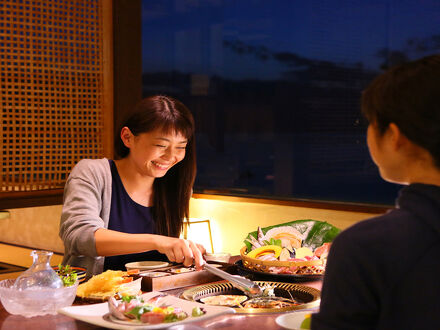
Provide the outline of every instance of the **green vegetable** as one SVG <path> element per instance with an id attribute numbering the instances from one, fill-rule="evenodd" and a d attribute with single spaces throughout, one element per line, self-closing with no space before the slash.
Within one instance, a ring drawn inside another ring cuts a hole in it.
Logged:
<path id="1" fill-rule="evenodd" d="M 169 323 L 178 321 L 177 315 L 175 313 L 171 313 L 166 315 L 165 316 L 165 317 L 163 321 L 165 323 Z"/>
<path id="2" fill-rule="evenodd" d="M 128 303 L 133 300 L 137 300 L 141 302 L 144 302 L 142 298 L 134 295 L 130 296 L 122 296 L 122 295 L 118 293 L 119 298 L 124 302 L 127 302 Z"/>
<path id="3" fill-rule="evenodd" d="M 324 221 L 321 221 L 309 219 L 302 220 L 297 220 L 275 225 L 261 228 L 264 235 L 270 229 L 282 226 L 291 226 L 303 234 L 308 233 L 302 244 L 303 246 L 307 246 L 314 249 L 320 246 L 324 243 L 328 242 L 332 242 L 335 237 L 339 234 L 340 230 L 336 227 Z M 252 235 L 256 240 L 258 236 L 257 230 L 248 234 L 247 239 Z M 251 244 L 245 240 L 244 242 L 247 247 L 247 252 L 251 252 L 252 248 Z M 278 240 L 274 240 L 273 245 L 278 245 Z"/>
<path id="4" fill-rule="evenodd" d="M 154 307 L 151 305 L 144 305 L 140 306 L 137 306 L 125 314 L 131 314 L 135 316 L 138 320 L 140 319 L 141 315 L 147 312 L 151 312 L 152 311 Z"/>
<path id="5" fill-rule="evenodd" d="M 77 279 L 77 275 L 75 271 L 71 269 L 69 265 L 64 266 L 60 264 L 58 266 L 58 275 L 61 279 L 65 287 L 74 285 Z"/>
<path id="6" fill-rule="evenodd" d="M 197 306 L 192 309 L 192 316 L 195 317 L 201 316 L 205 314 L 206 312 L 201 308 Z"/>
<path id="7" fill-rule="evenodd" d="M 187 316 L 186 312 L 181 312 L 177 313 L 171 313 L 166 315 L 163 322 L 165 323 L 169 323 L 179 321 L 187 318 Z"/>
<path id="8" fill-rule="evenodd" d="M 118 293 L 119 298 L 124 302 L 130 303 L 129 302 L 134 299 L 135 299 L 135 296 L 123 296 Z"/>
<path id="9" fill-rule="evenodd" d="M 265 245 L 274 245 L 282 247 L 282 243 L 281 239 L 278 239 L 270 238 L 270 241 L 264 240 Z"/>
<path id="10" fill-rule="evenodd" d="M 300 326 L 300 329 L 311 329 L 311 315 L 309 314 L 308 313 L 305 317 L 305 318 L 302 322 Z"/>

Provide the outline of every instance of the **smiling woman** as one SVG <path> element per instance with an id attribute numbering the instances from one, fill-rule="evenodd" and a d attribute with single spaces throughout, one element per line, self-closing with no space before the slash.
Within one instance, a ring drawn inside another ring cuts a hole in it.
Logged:
<path id="1" fill-rule="evenodd" d="M 65 256 L 63 263 L 84 267 L 88 270 L 88 277 L 106 270 L 125 270 L 125 263 L 148 260 L 168 260 L 174 262 L 183 262 L 186 267 L 194 263 L 199 268 L 203 262 L 202 254 L 206 251 L 203 246 L 184 239 L 177 238 L 181 232 L 184 218 L 188 218 L 189 201 L 196 172 L 194 136 L 194 122 L 191 112 L 178 100 L 165 96 L 152 96 L 141 101 L 123 124 L 115 145 L 119 159 L 82 160 L 73 169 L 66 183 L 60 230 L 60 235 L 65 245 Z"/>
<path id="2" fill-rule="evenodd" d="M 187 138 L 180 133 L 172 133 L 164 132 L 162 128 L 158 128 L 153 131 L 139 134 L 138 136 L 134 136 L 128 127 L 123 127 L 121 133 L 121 139 L 126 147 L 130 148 L 132 155 L 132 160 L 124 159 L 117 161 L 118 168 L 128 165 L 129 162 L 133 162 L 137 170 L 145 176 L 148 181 L 154 181 L 154 178 L 163 177 L 169 169 L 184 159 L 187 142 Z M 149 195 L 152 195 L 150 190 Z"/>

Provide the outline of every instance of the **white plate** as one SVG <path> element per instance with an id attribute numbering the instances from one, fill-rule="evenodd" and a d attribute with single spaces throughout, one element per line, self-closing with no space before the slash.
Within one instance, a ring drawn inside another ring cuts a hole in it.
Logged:
<path id="1" fill-rule="evenodd" d="M 198 321 L 202 321 L 215 316 L 231 313 L 235 313 L 234 309 L 228 307 L 216 306 L 212 306 L 185 300 L 172 296 L 167 296 L 161 299 L 160 303 L 169 304 L 169 305 L 179 307 L 189 315 L 185 320 L 169 323 L 164 323 L 151 325 L 145 324 L 133 324 L 132 322 L 126 321 L 127 325 L 125 325 L 111 321 L 109 315 L 108 302 L 96 304 L 64 307 L 57 312 L 66 315 L 75 319 L 95 325 L 112 329 L 154 329 L 167 328 L 175 325 L 179 325 Z M 203 308 L 207 313 L 198 317 L 191 317 L 192 309 L 197 306 Z M 142 295 L 145 301 L 160 293 L 156 291 L 153 291 Z"/>
<path id="2" fill-rule="evenodd" d="M 231 254 L 229 253 L 219 252 L 221 253 L 207 253 L 204 255 L 206 261 L 216 261 L 226 263 L 228 263 L 231 256 Z"/>
<path id="3" fill-rule="evenodd" d="M 160 261 L 142 261 L 138 262 L 132 262 L 125 264 L 125 266 L 128 270 L 133 269 L 146 270 L 160 268 L 168 266 L 169 264 L 168 262 Z"/>
<path id="4" fill-rule="evenodd" d="M 280 326 L 284 328 L 294 330 L 299 330 L 303 328 L 300 328 L 302 322 L 307 314 L 311 314 L 314 312 L 310 311 L 302 311 L 300 312 L 296 312 L 284 314 L 280 316 L 277 317 L 275 321 Z"/>

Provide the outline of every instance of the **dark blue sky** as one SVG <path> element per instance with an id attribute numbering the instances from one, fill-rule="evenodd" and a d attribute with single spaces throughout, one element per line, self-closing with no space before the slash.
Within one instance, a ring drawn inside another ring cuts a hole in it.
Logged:
<path id="1" fill-rule="evenodd" d="M 260 0 L 235 1 L 230 0 L 143 0 L 143 51 L 144 71 L 152 72 L 176 70 L 183 72 L 211 75 L 215 74 L 234 79 L 252 78 L 265 79 L 276 79 L 285 68 L 280 62 L 273 60 L 262 61 L 252 54 L 239 54 L 224 46 L 223 40 L 239 41 L 246 45 L 267 47 L 271 52 L 290 52 L 305 57 L 320 60 L 326 60 L 347 65 L 353 65 L 358 62 L 369 68 L 377 69 L 383 60 L 377 56 L 378 50 L 383 48 L 404 51 L 409 58 L 417 58 L 439 50 L 440 41 L 433 47 L 431 37 L 440 34 L 440 0 L 396 0 L 392 1 L 334 0 L 297 1 L 287 0 L 272 1 Z M 428 45 L 428 50 L 421 51 L 419 46 L 421 42 Z M 408 44 L 409 39 L 416 39 L 416 44 Z"/>
<path id="2" fill-rule="evenodd" d="M 292 196 L 334 200 L 393 203 L 397 187 L 380 180 L 376 166 L 371 162 L 364 142 L 364 132 L 359 124 L 359 98 L 363 83 L 379 72 L 386 59 L 396 57 L 391 51 L 398 51 L 397 58 L 415 59 L 440 50 L 440 0 L 301 0 L 143 0 L 143 72 L 154 73 L 176 71 L 192 75 L 189 80 L 178 75 L 155 75 L 143 83 L 146 92 L 177 93 L 190 102 L 195 95 L 196 121 L 200 123 L 198 149 L 198 173 L 196 186 L 216 189 L 245 188 L 252 194 Z M 222 81 L 217 87 L 218 80 L 210 78 L 214 75 L 231 80 L 253 79 L 245 82 Z M 389 49 L 382 57 L 378 56 L 379 50 Z M 261 81 L 278 79 L 283 79 L 282 83 Z M 214 98 L 198 98 L 198 95 L 209 95 Z M 332 62 L 340 67 L 330 65 L 322 61 Z M 294 79 L 304 79 L 303 85 Z M 267 160 L 260 154 L 271 155 Z"/>

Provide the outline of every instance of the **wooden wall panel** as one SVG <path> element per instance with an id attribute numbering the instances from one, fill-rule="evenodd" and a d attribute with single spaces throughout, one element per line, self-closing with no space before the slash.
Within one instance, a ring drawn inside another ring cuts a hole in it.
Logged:
<path id="1" fill-rule="evenodd" d="M 113 17 L 114 35 L 113 39 L 114 45 L 114 112 L 114 136 L 118 139 L 120 126 L 127 115 L 142 98 L 142 48 L 141 25 L 141 0 L 113 0 Z"/>
<path id="2" fill-rule="evenodd" d="M 111 0 L 35 0 L 31 1 L 15 0 L 2 0 L 0 5 L 0 198 L 10 198 L 17 193 L 29 192 L 34 197 L 39 191 L 52 190 L 60 192 L 72 167 L 82 158 L 99 158 L 112 155 L 113 128 L 112 19 Z"/>

